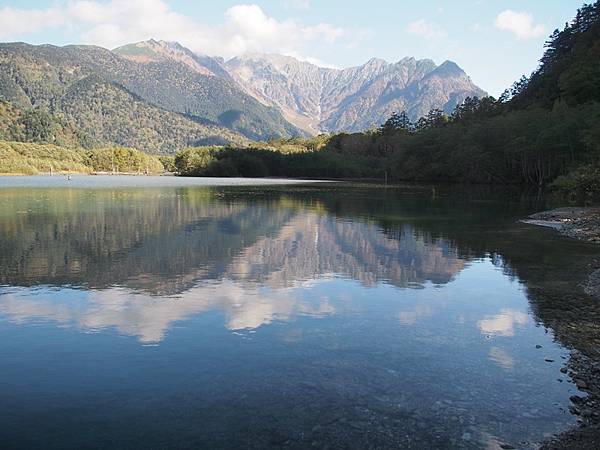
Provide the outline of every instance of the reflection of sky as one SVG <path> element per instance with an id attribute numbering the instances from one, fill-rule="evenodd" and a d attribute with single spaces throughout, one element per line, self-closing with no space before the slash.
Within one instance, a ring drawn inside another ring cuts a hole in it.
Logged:
<path id="1" fill-rule="evenodd" d="M 227 412 L 247 404 L 252 414 L 265 409 L 275 417 L 279 400 L 291 412 L 306 393 L 306 383 L 313 384 L 316 396 L 338 395 L 356 402 L 359 395 L 389 409 L 389 415 L 420 411 L 422 423 L 457 427 L 454 423 L 445 423 L 453 416 L 461 416 L 460 433 L 471 432 L 473 440 L 498 447 L 498 434 L 522 437 L 541 429 L 553 431 L 571 420 L 558 407 L 569 399 L 570 385 L 556 382 L 558 368 L 544 362 L 544 356 L 559 360 L 564 351 L 529 316 L 524 288 L 487 260 L 474 261 L 445 286 L 426 282 L 421 289 L 402 288 L 383 282 L 371 285 L 337 275 L 282 286 L 230 279 L 201 283 L 175 297 L 158 297 L 120 288 L 87 291 L 67 288 L 1 288 L 0 297 L 0 336 L 8 336 L 32 325 L 28 340 L 11 339 L 15 355 L 30 355 L 31 348 L 47 348 L 55 354 L 73 354 L 73 359 L 56 365 L 51 352 L 50 361 L 24 356 L 32 365 L 51 366 L 53 376 L 36 381 L 36 371 L 26 377 L 31 386 L 57 385 L 56 379 L 70 377 L 71 383 L 82 383 L 81 392 L 88 392 L 84 373 L 102 388 L 143 398 L 165 391 L 174 398 L 196 392 L 204 392 L 197 401 L 219 402 L 231 392 L 236 402 Z M 276 396 L 268 405 L 252 403 L 256 390 Z M 182 408 L 181 401 L 162 399 L 173 411 Z M 180 388 L 172 380 L 182 378 L 187 385 Z M 119 335 L 133 337 L 125 342 L 114 339 Z M 147 350 L 138 344 L 161 344 Z M 101 334 L 84 337 L 77 331 Z M 41 388 L 34 401 L 47 392 Z M 517 417 L 523 410 L 531 416 Z M 536 349 L 534 344 L 543 344 L 543 350 Z M 15 380 L 23 375 L 14 371 Z M 15 405 L 24 403 L 18 396 Z M 317 403 L 319 409 L 331 408 Z"/>
<path id="2" fill-rule="evenodd" d="M 313 302 L 299 298 L 298 291 L 303 289 L 303 284 L 291 288 L 272 290 L 255 285 L 246 285 L 228 280 L 212 283 L 203 283 L 176 297 L 159 297 L 138 293 L 122 288 L 88 291 L 69 289 L 56 290 L 52 289 L 13 289 L 0 295 L 0 312 L 14 323 L 22 323 L 32 320 L 49 320 L 61 325 L 73 326 L 82 330 L 101 330 L 112 328 L 127 336 L 137 336 L 142 343 L 161 342 L 170 328 L 176 323 L 187 319 L 196 314 L 211 310 L 221 310 L 227 318 L 225 325 L 229 330 L 252 329 L 276 320 L 288 320 L 297 314 L 323 315 L 334 312 L 326 299 L 320 298 Z"/>
<path id="3" fill-rule="evenodd" d="M 143 343 L 161 342 L 173 325 L 207 311 L 218 311 L 224 314 L 224 326 L 231 330 L 252 329 L 278 321 L 291 321 L 298 316 L 325 317 L 332 314 L 363 314 L 367 318 L 382 311 L 399 322 L 397 325 L 425 329 L 432 333 L 447 333 L 466 328 L 478 331 L 484 339 L 517 337 L 519 331 L 531 324 L 526 310 L 527 302 L 519 283 L 511 280 L 489 261 L 485 260 L 474 263 L 461 272 L 453 282 L 443 286 L 427 283 L 423 289 L 400 289 L 391 285 L 381 284 L 371 287 L 331 275 L 308 281 L 297 281 L 286 287 L 275 287 L 253 282 L 227 279 L 201 283 L 177 296 L 159 297 L 133 291 L 122 287 L 99 290 L 5 288 L 0 297 L 0 313 L 13 323 L 44 320 L 84 330 L 98 330 L 115 329 L 123 335 L 135 336 Z M 493 358 L 500 360 L 500 352 L 496 350 Z"/>

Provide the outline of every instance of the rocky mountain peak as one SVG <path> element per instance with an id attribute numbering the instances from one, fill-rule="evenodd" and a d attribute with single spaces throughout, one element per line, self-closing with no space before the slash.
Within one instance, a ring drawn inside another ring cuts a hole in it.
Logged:
<path id="1" fill-rule="evenodd" d="M 413 57 L 406 57 L 393 64 L 379 58 L 372 58 L 361 65 L 344 69 L 331 69 L 322 67 L 284 55 L 252 53 L 227 61 L 225 67 L 234 79 L 243 86 L 246 92 L 258 99 L 264 104 L 279 108 L 288 121 L 311 133 L 338 131 L 358 131 L 383 123 L 393 111 L 406 110 L 412 119 L 416 120 L 433 108 L 443 109 L 449 112 L 468 95 L 485 95 L 483 91 L 474 85 L 462 69 L 455 62 L 447 61 L 438 66 L 430 59 L 417 60 Z"/>
<path id="2" fill-rule="evenodd" d="M 446 60 L 439 66 L 435 70 L 436 75 L 441 76 L 467 76 L 463 69 L 459 67 L 456 63 L 448 60 Z"/>
<path id="3" fill-rule="evenodd" d="M 229 74 L 223 69 L 222 62 L 217 59 L 198 53 L 195 53 L 177 42 L 151 39 L 127 45 L 112 50 L 116 53 L 126 58 L 137 62 L 146 63 L 165 61 L 173 61 L 184 64 L 199 73 L 208 76 L 214 76 L 229 79 Z"/>
<path id="4" fill-rule="evenodd" d="M 380 58 L 374 57 L 370 59 L 364 64 L 363 63 L 363 67 L 378 67 L 390 64 L 385 60 Z"/>

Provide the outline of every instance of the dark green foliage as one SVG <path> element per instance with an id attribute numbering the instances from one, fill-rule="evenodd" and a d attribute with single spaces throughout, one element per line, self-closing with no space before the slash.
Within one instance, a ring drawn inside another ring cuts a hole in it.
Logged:
<path id="1" fill-rule="evenodd" d="M 106 82 L 95 76 L 90 76 L 72 84 L 60 101 L 60 112 L 52 115 L 45 106 L 21 110 L 9 102 L 0 101 L 0 135 L 2 139 L 24 142 L 53 143 L 60 146 L 93 148 L 116 144 L 129 147 L 139 148 L 150 153 L 174 154 L 177 150 L 190 145 L 204 145 L 230 143 L 245 145 L 248 141 L 239 135 L 225 128 L 197 123 L 186 117 L 145 104 L 123 88 L 113 83 Z"/>
<path id="2" fill-rule="evenodd" d="M 165 172 L 173 173 L 177 171 L 177 169 L 175 165 L 175 157 L 173 156 L 166 156 L 162 155 L 164 156 L 159 156 L 157 157 L 158 159 L 161 163 Z"/>
<path id="3" fill-rule="evenodd" d="M 268 176 L 268 169 L 266 165 L 259 156 L 257 156 L 244 152 L 237 160 L 236 166 L 239 173 L 247 177 L 263 177 Z"/>
<path id="4" fill-rule="evenodd" d="M 561 194 L 579 202 L 592 202 L 596 203 L 600 201 L 600 166 L 594 165 L 588 165 L 579 168 L 568 174 L 558 177 L 550 186 Z"/>
<path id="5" fill-rule="evenodd" d="M 456 113 L 454 118 L 441 117 L 435 121 L 421 120 L 412 133 L 401 131 L 389 134 L 340 134 L 331 138 L 325 149 L 343 154 L 350 158 L 369 157 L 381 160 L 391 178 L 402 180 L 425 181 L 459 181 L 463 182 L 528 184 L 543 185 L 581 163 L 598 159 L 600 148 L 597 138 L 600 133 L 600 105 L 595 103 L 573 107 L 559 103 L 551 111 L 540 107 L 503 113 L 492 113 L 487 110 L 489 100 L 485 99 L 475 101 L 484 104 L 486 109 L 482 113 L 470 106 Z"/>
<path id="6" fill-rule="evenodd" d="M 53 134 L 53 122 L 49 113 L 42 110 L 28 110 L 20 116 L 16 126 L 22 126 L 24 129 L 24 140 L 28 142 L 48 142 L 52 140 Z"/>
<path id="7" fill-rule="evenodd" d="M 175 168 L 181 175 L 190 176 L 202 176 L 205 172 L 211 163 L 216 162 L 215 154 L 221 149 L 217 147 L 200 147 L 196 148 L 188 148 L 176 154 L 174 161 Z"/>
<path id="8" fill-rule="evenodd" d="M 149 153 L 173 154 L 181 148 L 192 145 L 206 145 L 224 142 L 242 145 L 248 141 L 230 130 L 212 125 L 200 124 L 181 115 L 148 105 L 117 84 L 107 82 L 96 76 L 90 76 L 72 84 L 61 100 L 61 110 L 71 118 L 79 129 L 100 143 L 114 143 L 125 146 L 141 149 Z"/>
<path id="9" fill-rule="evenodd" d="M 78 130 L 65 120 L 50 113 L 47 109 L 41 108 L 34 109 L 30 108 L 22 109 L 18 108 L 9 102 L 0 100 L 0 139 L 23 142 L 47 143 L 65 147 L 77 147 L 89 142 L 88 137 Z"/>
<path id="10" fill-rule="evenodd" d="M 576 105 L 589 102 L 600 102 L 600 1 L 580 8 L 574 20 L 566 25 L 562 31 L 555 30 L 546 45 L 546 50 L 541 60 L 540 68 L 528 79 L 523 79 L 520 85 L 520 89 L 515 93 L 511 107 L 521 108 L 534 104 L 538 104 L 545 107 L 551 107 L 556 100 L 566 101 L 570 105 Z"/>
<path id="11" fill-rule="evenodd" d="M 206 169 L 202 174 L 202 176 L 215 177 L 237 177 L 242 176 L 239 171 L 234 161 L 230 159 L 224 159 L 220 160 L 216 160 L 212 163 Z"/>
<path id="12" fill-rule="evenodd" d="M 418 132 L 421 131 L 432 128 L 440 127 L 448 123 L 448 117 L 442 110 L 438 109 L 432 109 L 425 117 L 421 117 L 414 126 L 414 130 Z"/>
<path id="13" fill-rule="evenodd" d="M 399 113 L 394 112 L 391 116 L 378 130 L 380 134 L 384 135 L 388 135 L 396 133 L 400 133 L 409 134 L 413 131 L 414 127 L 405 111 L 403 111 Z"/>
<path id="14" fill-rule="evenodd" d="M 217 147 L 187 148 L 175 156 L 175 164 L 179 173 L 185 176 L 209 176 L 224 177 L 231 176 L 254 177 L 262 177 L 266 176 L 279 177 L 323 178 L 376 178 L 384 175 L 383 161 L 379 158 L 366 157 L 361 155 L 349 156 L 334 150 L 309 150 L 284 153 L 276 149 Z"/>

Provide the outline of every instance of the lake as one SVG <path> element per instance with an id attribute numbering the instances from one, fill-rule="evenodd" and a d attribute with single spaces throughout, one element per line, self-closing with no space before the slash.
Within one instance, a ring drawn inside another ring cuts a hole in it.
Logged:
<path id="1" fill-rule="evenodd" d="M 0 438 L 2 448 L 392 448 L 528 448 L 577 423 L 569 410 L 571 394 L 583 395 L 561 370 L 576 342 L 567 332 L 559 302 L 589 302 L 581 290 L 586 264 L 598 253 L 593 246 L 564 238 L 549 230 L 518 223 L 518 219 L 545 208 L 543 197 L 470 189 L 441 189 L 239 179 L 219 180 L 164 177 L 14 177 L 0 178 Z"/>

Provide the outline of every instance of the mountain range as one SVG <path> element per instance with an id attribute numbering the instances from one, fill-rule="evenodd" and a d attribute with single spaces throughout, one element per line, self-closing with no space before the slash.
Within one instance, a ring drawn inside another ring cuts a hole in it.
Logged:
<path id="1" fill-rule="evenodd" d="M 361 66 L 344 69 L 326 68 L 285 55 L 253 53 L 233 58 L 228 61 L 194 53 L 177 43 L 150 40 L 117 48 L 113 51 L 130 60 L 142 63 L 155 63 L 161 61 L 170 61 L 182 63 L 201 74 L 227 80 L 234 83 L 242 90 L 266 106 L 277 108 L 290 123 L 312 135 L 322 132 L 359 131 L 380 125 L 395 111 L 405 110 L 412 119 L 416 120 L 435 108 L 450 112 L 468 96 L 485 96 L 486 92 L 477 87 L 457 64 L 447 60 L 439 66 L 429 59 L 420 60 L 405 58 L 396 63 L 389 63 L 381 59 L 373 58 Z"/>
<path id="2" fill-rule="evenodd" d="M 132 146 L 154 153 L 172 153 L 186 146 L 231 143 L 241 145 L 251 140 L 342 131 L 358 131 L 379 125 L 395 111 L 404 110 L 415 120 L 433 108 L 450 111 L 467 97 L 485 95 L 454 62 L 447 61 L 438 66 L 433 61 L 405 58 L 394 64 L 374 58 L 363 65 L 346 69 L 325 68 L 287 56 L 268 54 L 249 54 L 228 60 L 195 53 L 178 43 L 150 40 L 108 50 L 100 47 L 75 45 L 62 47 L 16 43 L 0 44 L 0 99 L 10 104 L 5 110 L 11 110 L 17 122 L 31 109 L 48 111 L 56 128 L 72 130 L 79 136 L 79 142 L 89 146 L 111 144 Z M 13 138 L 16 126 L 0 128 L 0 137 Z M 62 133 L 47 133 L 52 136 Z"/>
<path id="3" fill-rule="evenodd" d="M 265 104 L 278 107 L 289 122 L 311 133 L 346 131 L 360 131 L 381 125 L 395 111 L 406 111 L 411 119 L 416 120 L 425 115 L 432 109 L 441 109 L 449 113 L 468 96 L 486 96 L 485 92 L 473 84 L 464 71 L 453 62 L 447 61 L 439 66 L 427 59 L 404 58 L 396 63 L 389 63 L 384 60 L 375 58 L 360 66 L 343 69 L 324 68 L 286 56 L 278 55 L 253 54 L 230 59 L 224 64 L 229 73 L 245 91 Z"/>

